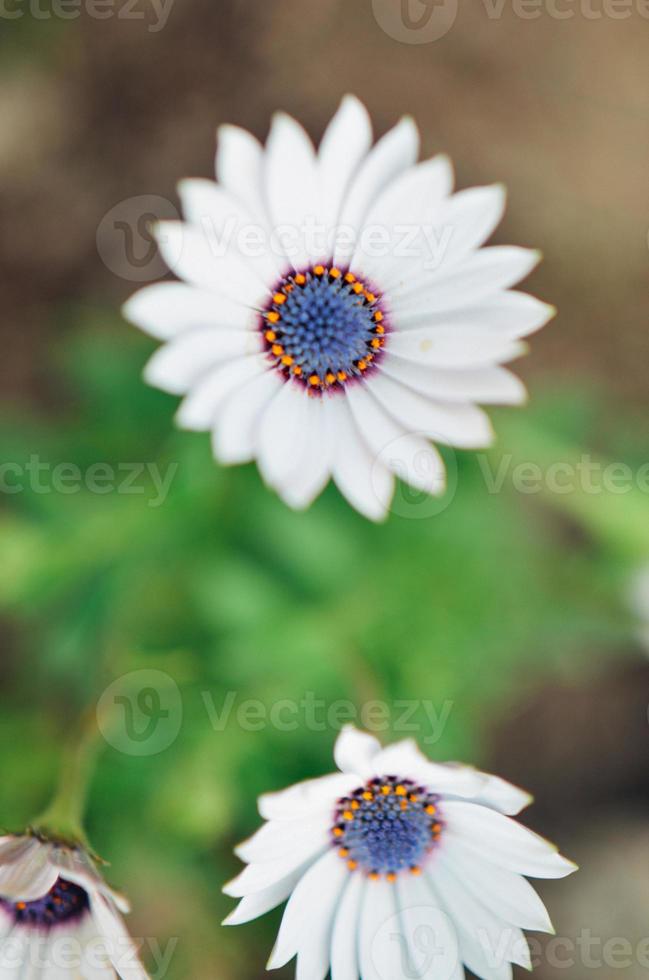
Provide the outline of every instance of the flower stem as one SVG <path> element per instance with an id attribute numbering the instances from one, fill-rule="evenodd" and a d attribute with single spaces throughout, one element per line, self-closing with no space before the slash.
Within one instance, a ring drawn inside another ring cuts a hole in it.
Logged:
<path id="1" fill-rule="evenodd" d="M 99 747 L 98 742 L 98 731 L 93 710 L 83 715 L 77 730 L 73 732 L 63 753 L 58 785 L 51 802 L 40 816 L 32 822 L 31 831 L 41 837 L 75 845 L 88 846 L 87 840 L 83 826 L 88 787 L 94 770 Z"/>

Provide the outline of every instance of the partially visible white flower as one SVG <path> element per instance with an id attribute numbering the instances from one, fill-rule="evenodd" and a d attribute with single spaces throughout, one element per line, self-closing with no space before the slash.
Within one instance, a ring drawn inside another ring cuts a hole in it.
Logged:
<path id="1" fill-rule="evenodd" d="M 445 490 L 444 464 L 432 441 L 460 448 L 488 447 L 494 437 L 489 419 L 479 404 L 520 404 L 526 399 L 524 385 L 502 365 L 523 352 L 522 338 L 546 324 L 554 308 L 510 288 L 528 275 L 540 258 L 534 250 L 504 246 L 483 248 L 503 216 L 506 194 L 500 184 L 453 193 L 452 165 L 444 155 L 418 164 L 419 136 L 415 122 L 406 117 L 372 147 L 372 128 L 366 109 L 356 98 L 347 95 L 327 129 L 317 153 L 301 125 L 283 113 L 275 116 L 265 148 L 246 131 L 228 125 L 220 129 L 216 166 L 218 183 L 196 179 L 182 181 L 179 190 L 186 222 L 162 222 L 155 232 L 165 262 L 183 282 L 158 284 L 141 290 L 124 306 L 125 317 L 164 343 L 146 366 L 145 377 L 152 385 L 184 397 L 176 418 L 182 428 L 211 431 L 214 455 L 224 465 L 256 460 L 263 479 L 293 508 L 306 508 L 332 478 L 349 502 L 370 519 L 381 520 L 389 510 L 396 475 L 420 491 L 438 495 Z"/>
<path id="2" fill-rule="evenodd" d="M 280 968 L 297 955 L 297 980 L 323 980 L 330 969 L 332 980 L 402 980 L 414 976 L 459 980 L 464 976 L 463 964 L 482 980 L 511 980 L 513 963 L 530 968 L 530 954 L 522 929 L 553 931 L 545 906 L 523 876 L 559 879 L 576 869 L 550 844 L 510 818 L 531 802 L 529 795 L 501 779 L 464 766 L 432 763 L 410 739 L 382 749 L 376 739 L 349 726 L 339 735 L 334 752 L 340 773 L 309 781 L 261 798 L 258 809 L 267 823 L 236 852 L 248 866 L 223 891 L 242 900 L 225 924 L 246 923 L 289 899 L 268 969 Z"/>
<path id="3" fill-rule="evenodd" d="M 128 936 L 119 912 L 128 912 L 128 903 L 105 883 L 88 854 L 82 848 L 41 840 L 33 835 L 0 837 L 0 980 L 17 980 L 24 977 L 30 980 L 76 980 L 81 977 L 90 980 L 147 980 L 147 974 L 140 962 L 133 940 Z"/>
<path id="4" fill-rule="evenodd" d="M 630 587 L 628 596 L 629 604 L 633 612 L 637 615 L 639 622 L 637 633 L 640 641 L 647 651 L 649 651 L 649 565 L 639 571 L 633 578 Z"/>

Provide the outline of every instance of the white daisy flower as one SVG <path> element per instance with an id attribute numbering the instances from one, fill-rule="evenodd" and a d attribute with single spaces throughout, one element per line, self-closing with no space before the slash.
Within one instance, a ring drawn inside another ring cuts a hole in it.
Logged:
<path id="1" fill-rule="evenodd" d="M 116 980 L 147 980 L 147 974 L 139 960 L 136 949 L 123 924 L 119 912 L 128 912 L 126 900 L 108 887 L 83 848 L 41 840 L 33 835 L 0 837 L 0 980 L 18 980 L 22 978 L 50 980 Z"/>
<path id="2" fill-rule="evenodd" d="M 178 188 L 186 222 L 161 222 L 156 229 L 157 242 L 169 267 L 183 282 L 146 286 L 125 305 L 125 317 L 164 343 L 145 367 L 147 382 L 184 398 L 176 418 L 182 428 L 211 431 L 215 457 L 224 465 L 256 460 L 264 480 L 293 508 L 306 508 L 332 478 L 348 502 L 369 518 L 380 521 L 389 510 L 396 474 L 420 491 L 439 495 L 445 487 L 444 463 L 430 440 L 461 448 L 483 448 L 494 440 L 489 418 L 477 404 L 522 404 L 526 389 L 502 364 L 523 352 L 521 338 L 544 325 L 555 311 L 527 294 L 509 290 L 538 264 L 538 252 L 517 247 L 482 247 L 502 218 L 506 195 L 500 184 L 454 193 L 450 160 L 442 156 L 417 164 L 419 137 L 415 123 L 407 117 L 373 146 L 369 115 L 357 98 L 346 96 L 316 151 L 302 127 L 284 113 L 275 116 L 265 148 L 242 129 L 226 125 L 218 131 L 217 181 L 183 180 Z"/>
<path id="3" fill-rule="evenodd" d="M 459 980 L 464 976 L 463 964 L 482 980 L 510 980 L 513 962 L 529 968 L 530 954 L 522 929 L 553 931 L 546 909 L 524 876 L 559 879 L 576 869 L 547 842 L 510 818 L 530 802 L 529 795 L 500 779 L 464 766 L 436 764 L 425 758 L 411 739 L 383 749 L 375 738 L 347 726 L 336 741 L 335 760 L 340 772 L 260 798 L 259 811 L 267 823 L 236 852 L 248 865 L 223 891 L 242 900 L 224 924 L 246 923 L 289 899 L 268 969 L 280 968 L 297 955 L 297 980 L 322 980 L 330 969 L 332 980 L 399 980 L 411 977 Z"/>

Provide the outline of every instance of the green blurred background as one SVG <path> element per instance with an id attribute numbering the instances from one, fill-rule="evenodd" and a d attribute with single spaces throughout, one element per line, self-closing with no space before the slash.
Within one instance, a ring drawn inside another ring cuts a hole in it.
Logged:
<path id="1" fill-rule="evenodd" d="M 6 191 L 0 204 L 2 326 L 0 462 L 11 465 L 0 500 L 0 824 L 17 829 L 42 808 L 55 784 L 60 752 L 80 713 L 100 701 L 105 743 L 90 798 L 89 831 L 96 849 L 112 863 L 107 876 L 133 899 L 132 932 L 150 938 L 145 952 L 153 973 L 152 943 L 176 939 L 167 978 L 260 978 L 278 916 L 231 931 L 218 926 L 232 905 L 219 888 L 239 868 L 231 847 L 256 827 L 256 795 L 329 770 L 337 726 L 355 705 L 357 721 L 379 724 L 381 738 L 416 735 L 430 754 L 489 766 L 531 789 L 538 798 L 527 819 L 584 866 L 578 876 L 543 888 L 560 936 L 620 937 L 632 943 L 647 935 L 649 828 L 646 824 L 648 667 L 626 596 L 630 577 L 649 556 L 649 498 L 644 490 L 523 494 L 511 485 L 516 463 L 576 462 L 584 453 L 639 469 L 647 460 L 647 162 L 649 158 L 648 23 L 632 6 L 629 19 L 588 16 L 603 4 L 567 4 L 574 17 L 523 19 L 506 3 L 499 17 L 488 3 L 465 5 L 442 38 L 421 44 L 385 32 L 370 0 L 275 0 L 174 0 L 163 27 L 150 2 L 116 3 L 111 16 L 62 19 L 49 6 L 13 2 L 21 16 L 0 20 L 0 178 Z M 400 491 L 386 526 L 374 527 L 352 512 L 331 487 L 306 515 L 293 514 L 265 489 L 253 467 L 222 471 L 211 462 L 208 437 L 173 431 L 174 399 L 145 388 L 139 374 L 154 345 L 120 320 L 119 306 L 138 285 L 162 274 L 141 234 L 142 196 L 164 216 L 174 215 L 177 178 L 212 175 L 215 125 L 235 121 L 263 137 L 275 108 L 297 114 L 316 139 L 346 90 L 366 100 L 380 133 L 407 111 L 421 126 L 425 154 L 446 150 L 455 161 L 460 186 L 504 180 L 510 208 L 496 241 L 542 247 L 546 259 L 527 288 L 559 307 L 559 316 L 532 344 L 532 355 L 518 367 L 532 390 L 529 409 L 493 412 L 500 441 L 490 455 L 447 452 L 452 489 L 440 504 Z M 127 492 L 69 489 L 98 462 L 114 468 L 149 464 Z M 126 713 L 107 721 L 103 710 L 116 692 L 130 702 L 136 734 L 129 738 Z M 6 492 L 30 460 L 45 464 L 38 484 Z M 611 965 L 586 966 L 578 956 L 570 976 L 611 975 Z M 54 466 L 75 466 L 63 492 L 52 487 Z M 172 481 L 163 502 L 149 476 L 152 466 Z M 158 700 L 169 714 L 149 741 L 142 734 L 157 716 Z M 557 977 L 566 971 L 544 955 L 537 976 Z M 490 492 L 489 477 L 502 463 L 506 476 L 499 492 Z M 131 228 L 135 263 L 127 255 L 123 221 Z M 624 977 L 647 975 L 633 956 Z"/>

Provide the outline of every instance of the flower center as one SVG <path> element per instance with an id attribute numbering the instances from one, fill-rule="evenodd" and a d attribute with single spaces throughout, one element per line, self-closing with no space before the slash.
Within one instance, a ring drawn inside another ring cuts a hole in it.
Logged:
<path id="1" fill-rule="evenodd" d="M 86 891 L 72 882 L 58 878 L 51 890 L 43 897 L 33 901 L 12 902 L 0 898 L 0 907 L 6 910 L 13 917 L 15 924 L 32 926 L 38 928 L 48 930 L 57 925 L 79 919 L 89 910 L 89 900 Z"/>
<path id="2" fill-rule="evenodd" d="M 443 827 L 439 817 L 438 796 L 410 781 L 390 776 L 382 779 L 373 779 L 337 804 L 331 840 L 351 871 L 359 869 L 375 880 L 382 875 L 393 882 L 399 872 L 407 870 L 418 874 L 423 862 L 439 840 Z"/>
<path id="3" fill-rule="evenodd" d="M 351 379 L 360 377 L 374 366 L 384 344 L 386 331 L 384 312 L 380 307 L 380 298 L 351 272 L 344 273 L 337 267 L 316 266 L 283 279 L 274 290 L 270 304 L 264 313 L 262 327 L 267 350 L 276 367 L 287 378 L 294 377 L 315 393 L 327 389 L 340 389 Z"/>

